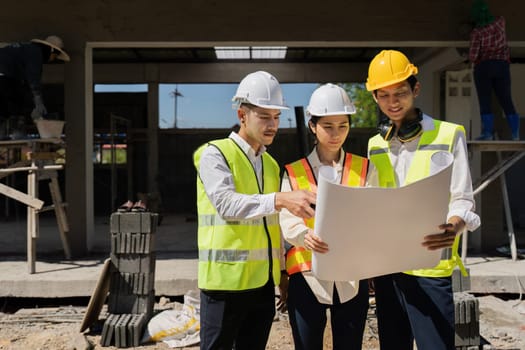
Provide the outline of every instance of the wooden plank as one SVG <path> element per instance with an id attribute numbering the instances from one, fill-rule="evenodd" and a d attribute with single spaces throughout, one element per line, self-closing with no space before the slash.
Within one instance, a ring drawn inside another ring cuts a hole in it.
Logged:
<path id="1" fill-rule="evenodd" d="M 0 173 L 4 173 L 7 175 L 0 175 L 3 177 L 15 172 L 28 171 L 36 171 L 55 170 L 59 170 L 63 169 L 63 165 L 61 164 L 56 164 L 52 165 L 46 165 L 38 167 L 36 166 L 13 167 L 4 168 L 0 169 Z"/>
<path id="2" fill-rule="evenodd" d="M 55 176 L 50 179 L 49 186 L 50 191 L 54 207 L 59 230 L 60 236 L 64 250 L 66 259 L 71 259 L 71 252 L 69 244 L 67 235 L 69 231 L 69 227 L 66 214 L 64 208 L 62 204 L 62 199 L 57 178 Z"/>
<path id="3" fill-rule="evenodd" d="M 29 160 L 21 160 L 0 169 L 0 179 L 6 177 L 14 172 L 27 171 L 27 194 L 13 188 L 4 184 L 0 183 L 0 193 L 27 205 L 27 252 L 28 270 L 30 274 L 35 273 L 36 257 L 36 241 L 39 235 L 39 211 L 44 207 L 44 202 L 38 199 L 38 183 L 40 178 L 54 172 L 56 181 L 56 170 L 63 169 L 63 164 L 42 165 L 38 166 L 35 162 L 36 159 L 41 160 L 55 160 L 62 157 L 58 153 L 49 151 L 53 148 L 47 147 L 47 145 L 63 145 L 62 139 L 32 139 L 24 140 L 0 141 L 0 148 L 5 149 L 8 159 L 12 149 L 17 152 L 11 152 L 18 155 L 26 146 L 33 150 L 27 153 Z M 69 259 L 71 255 L 66 234 L 69 228 L 57 182 L 56 185 L 56 192 L 52 190 L 52 194 L 59 205 L 54 205 L 62 241 L 67 258 Z M 38 152 L 39 148 L 43 152 Z"/>
<path id="4" fill-rule="evenodd" d="M 25 204 L 34 209 L 40 210 L 44 205 L 43 201 L 29 194 L 26 194 L 1 183 L 0 184 L 0 193 L 6 196 L 16 200 Z"/>
<path id="5" fill-rule="evenodd" d="M 61 158 L 61 156 L 55 152 L 27 152 L 26 155 L 28 159 L 33 160 L 55 160 L 59 158 Z"/>
<path id="6" fill-rule="evenodd" d="M 9 147 L 11 146 L 19 148 L 21 146 L 32 146 L 38 144 L 62 144 L 65 142 L 60 138 L 48 138 L 46 139 L 36 139 L 14 140 L 8 140 L 0 141 L 0 147 Z"/>
<path id="7" fill-rule="evenodd" d="M 0 170 L 4 170 L 0 172 L 0 179 L 6 177 L 10 175 L 11 171 L 7 171 L 4 169 L 9 169 L 16 168 L 25 167 L 31 163 L 27 160 L 23 160 L 12 164 Z"/>
<path id="8" fill-rule="evenodd" d="M 43 207 L 37 212 L 42 213 L 48 211 L 55 210 L 55 205 L 51 204 Z M 60 205 L 64 208 L 68 207 L 67 206 L 67 203 L 64 202 Z"/>
<path id="9" fill-rule="evenodd" d="M 36 267 L 36 239 L 38 236 L 38 218 L 36 212 L 34 208 L 28 205 L 27 210 L 27 247 L 28 269 L 30 274 L 35 273 Z M 29 172 L 27 178 L 27 191 L 29 196 L 36 197 L 37 191 L 37 174 L 34 172 Z"/>
<path id="10" fill-rule="evenodd" d="M 510 141 L 495 140 L 491 141 L 467 141 L 467 144 L 470 150 L 479 151 L 525 151 L 525 141 Z"/>
<path id="11" fill-rule="evenodd" d="M 80 332 L 82 332 L 92 325 L 93 323 L 97 321 L 101 310 L 106 300 L 109 291 L 111 272 L 112 270 L 111 265 L 111 261 L 109 258 L 104 261 L 104 264 L 100 275 L 87 307 L 85 315 L 80 328 Z"/>
<path id="12" fill-rule="evenodd" d="M 38 172 L 29 172 L 27 181 L 28 185 L 28 195 L 34 198 L 38 198 Z M 34 227 L 32 229 L 32 238 L 39 238 L 39 219 L 37 210 L 32 207 L 28 207 L 28 209 L 31 214 Z"/>
<path id="13" fill-rule="evenodd" d="M 8 168 L 6 168 L 0 169 L 0 173 L 6 173 L 8 174 L 16 172 L 27 171 L 34 171 L 38 170 L 38 167 L 34 166 L 26 166 L 26 167 Z"/>

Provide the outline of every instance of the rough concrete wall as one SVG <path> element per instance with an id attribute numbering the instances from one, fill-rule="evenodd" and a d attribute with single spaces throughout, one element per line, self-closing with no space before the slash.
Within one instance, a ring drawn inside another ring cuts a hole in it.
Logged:
<path id="1" fill-rule="evenodd" d="M 465 40 L 468 21 L 470 1 L 444 0 L 406 0 L 398 3 L 387 0 L 365 1 L 337 0 L 322 4 L 317 1 L 268 1 L 264 2 L 201 0 L 183 1 L 179 0 L 147 1 L 142 0 L 42 1 L 5 2 L 0 13 L 0 41 L 22 40 L 38 36 L 44 36 L 51 32 L 61 34 L 70 47 L 82 47 L 85 41 L 319 41 L 452 41 Z M 523 40 L 525 33 L 520 27 L 521 20 L 518 9 L 523 6 L 520 0 L 494 1 L 490 2 L 493 13 L 507 16 L 509 40 Z"/>
<path id="2" fill-rule="evenodd" d="M 525 115 L 525 100 L 523 97 L 523 91 L 525 91 L 525 64 L 512 64 L 510 70 L 511 68 L 511 77 L 512 91 L 513 101 L 515 105 L 516 110 L 523 118 Z"/>

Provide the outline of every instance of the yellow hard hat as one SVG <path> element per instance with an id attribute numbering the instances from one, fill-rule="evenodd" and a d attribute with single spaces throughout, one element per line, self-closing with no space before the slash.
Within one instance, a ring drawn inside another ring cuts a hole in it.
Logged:
<path id="1" fill-rule="evenodd" d="M 418 72 L 418 68 L 410 62 L 404 54 L 395 50 L 384 50 L 377 54 L 370 63 L 366 85 L 367 91 L 373 91 L 405 80 L 412 75 L 416 75 Z"/>

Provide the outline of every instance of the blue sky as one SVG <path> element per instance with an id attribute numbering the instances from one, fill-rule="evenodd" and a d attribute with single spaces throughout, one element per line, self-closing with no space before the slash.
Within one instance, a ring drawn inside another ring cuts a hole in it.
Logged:
<path id="1" fill-rule="evenodd" d="M 164 128 L 174 127 L 174 117 L 175 101 L 171 94 L 176 88 L 182 96 L 177 97 L 177 127 L 182 128 L 229 128 L 237 123 L 236 111 L 232 109 L 232 100 L 238 84 L 159 84 L 159 127 Z M 281 84 L 286 104 L 291 107 L 290 110 L 283 110 L 281 117 L 280 128 L 295 127 L 295 121 L 294 106 L 301 106 L 306 109 L 311 94 L 319 84 L 307 83 L 309 84 Z M 134 85 L 95 85 L 95 92 L 115 92 L 119 91 L 134 92 L 144 92 L 148 90 L 146 84 L 136 84 Z"/>

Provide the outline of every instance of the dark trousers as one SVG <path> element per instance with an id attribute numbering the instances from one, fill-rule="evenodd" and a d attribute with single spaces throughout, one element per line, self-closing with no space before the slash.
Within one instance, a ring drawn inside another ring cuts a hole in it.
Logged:
<path id="1" fill-rule="evenodd" d="M 361 349 L 364 329 L 366 321 L 368 306 L 368 284 L 366 280 L 360 281 L 358 295 L 346 302 L 341 304 L 336 290 L 334 290 L 334 305 L 321 304 L 314 295 L 301 273 L 297 273 L 290 276 L 288 294 L 288 312 L 295 346 L 295 350 L 323 350 L 323 337 L 327 320 L 327 309 L 330 309 L 333 345 L 333 349 L 350 350 Z"/>
<path id="2" fill-rule="evenodd" d="M 238 350 L 264 350 L 268 339 L 275 313 L 275 290 L 273 282 L 269 282 L 263 287 L 255 290 L 236 292 L 201 291 L 200 295 L 201 299 L 200 320 L 201 325 L 200 336 L 200 350 L 206 350 L 218 349 L 225 350 L 230 350 L 234 348 Z"/>
<path id="3" fill-rule="evenodd" d="M 503 60 L 487 60 L 481 62 L 474 67 L 474 77 L 480 110 L 480 115 L 489 114 L 493 114 L 491 106 L 493 90 L 506 116 L 517 114 L 513 102 L 511 92 L 511 80 L 509 63 Z"/>
<path id="4" fill-rule="evenodd" d="M 15 79 L 4 76 L 0 76 L 0 119 L 6 119 L 11 116 L 16 116 L 24 114 L 24 94 L 23 85 L 16 81 Z"/>
<path id="5" fill-rule="evenodd" d="M 381 350 L 404 350 L 413 349 L 413 343 L 415 339 L 418 350 L 454 350 L 455 329 L 454 306 L 451 278 L 429 278 L 413 276 L 402 273 L 397 273 L 374 278 L 380 346 Z"/>

